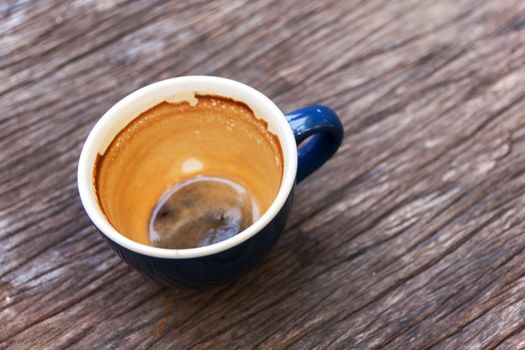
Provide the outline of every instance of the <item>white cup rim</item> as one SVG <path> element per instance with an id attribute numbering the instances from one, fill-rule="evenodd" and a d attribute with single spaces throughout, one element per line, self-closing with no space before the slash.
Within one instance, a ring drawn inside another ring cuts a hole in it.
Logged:
<path id="1" fill-rule="evenodd" d="M 89 217 L 96 227 L 110 240 L 127 249 L 147 256 L 170 259 L 182 259 L 202 257 L 225 251 L 242 243 L 254 236 L 270 223 L 279 212 L 286 202 L 294 186 L 297 169 L 297 148 L 293 133 L 282 111 L 267 97 L 256 89 L 242 83 L 225 78 L 210 76 L 183 76 L 152 83 L 133 92 L 116 103 L 100 118 L 91 131 L 84 144 L 80 156 L 77 175 L 78 187 L 81 201 Z M 284 165 L 281 185 L 276 197 L 267 211 L 252 225 L 235 236 L 220 242 L 202 247 L 187 249 L 173 249 L 159 248 L 139 243 L 128 238 L 116 230 L 109 222 L 100 208 L 94 187 L 93 172 L 96 158 L 98 153 L 106 148 L 118 132 L 133 119 L 148 109 L 139 110 L 134 117 L 127 117 L 128 121 L 124 122 L 122 116 L 125 110 L 142 101 L 148 100 L 152 106 L 169 98 L 168 91 L 178 95 L 184 93 L 204 93 L 233 98 L 247 104 L 255 113 L 258 118 L 263 118 L 268 122 L 270 129 L 278 138 L 282 147 Z M 119 117 L 124 125 L 119 127 L 115 126 Z"/>

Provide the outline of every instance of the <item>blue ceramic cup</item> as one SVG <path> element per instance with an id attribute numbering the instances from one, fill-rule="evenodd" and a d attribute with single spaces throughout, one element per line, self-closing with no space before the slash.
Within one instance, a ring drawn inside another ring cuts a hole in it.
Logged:
<path id="1" fill-rule="evenodd" d="M 271 100 L 258 91 L 242 83 L 223 78 L 204 76 L 188 76 L 164 80 L 137 90 L 120 101 L 107 111 L 93 128 L 82 149 L 78 167 L 78 187 L 82 203 L 90 219 L 121 258 L 132 267 L 156 281 L 167 285 L 197 288 L 214 286 L 237 279 L 248 271 L 265 256 L 277 240 L 283 230 L 291 208 L 295 184 L 301 181 L 318 168 L 336 152 L 342 141 L 343 133 L 341 122 L 333 111 L 327 107 L 319 105 L 307 107 L 285 115 Z M 280 189 L 269 209 L 251 226 L 229 239 L 207 246 L 189 249 L 167 249 L 144 245 L 129 239 L 111 225 L 100 208 L 94 186 L 94 168 L 98 154 L 103 154 L 113 139 L 122 129 L 143 112 L 164 101 L 177 102 L 191 99 L 196 94 L 217 95 L 243 102 L 250 107 L 258 118 L 263 118 L 268 124 L 269 130 L 277 136 L 282 148 L 284 165 Z M 298 145 L 308 139 L 298 150 Z"/>

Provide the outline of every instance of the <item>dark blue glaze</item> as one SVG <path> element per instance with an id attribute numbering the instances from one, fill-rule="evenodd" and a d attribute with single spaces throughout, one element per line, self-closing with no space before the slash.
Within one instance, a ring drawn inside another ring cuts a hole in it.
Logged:
<path id="1" fill-rule="evenodd" d="M 194 288 L 205 288 L 212 287 L 236 280 L 256 265 L 267 253 L 275 243 L 284 229 L 292 205 L 293 189 L 285 204 L 271 222 L 255 235 L 242 243 L 225 251 L 207 256 L 187 259 L 167 259 L 148 256 L 129 250 L 108 239 L 103 235 L 121 258 L 132 267 L 157 282 L 170 286 Z"/>
<path id="2" fill-rule="evenodd" d="M 341 144 L 343 137 L 343 128 L 339 119 L 334 111 L 328 107 L 321 105 L 312 105 L 287 114 L 285 115 L 294 133 L 298 145 L 311 136 L 313 137 L 305 144 L 300 147 L 298 151 L 298 159 L 297 182 L 301 181 L 324 164 L 327 160 L 333 156 Z"/>
<path id="3" fill-rule="evenodd" d="M 287 200 L 273 220 L 260 231 L 247 240 L 227 250 L 210 255 L 195 258 L 183 259 L 167 259 L 148 256 L 129 250 L 106 238 L 112 247 L 125 262 L 153 280 L 166 285 L 193 288 L 203 288 L 212 287 L 236 280 L 247 272 L 262 259 L 276 242 L 284 228 L 291 208 L 294 188 L 292 188 Z M 318 105 L 301 109 L 286 115 L 294 134 L 298 145 L 312 135 L 310 140 L 298 150 L 298 162 L 297 183 L 317 169 L 333 155 L 341 143 L 343 135 L 343 130 L 340 122 L 335 113 L 327 107 Z"/>

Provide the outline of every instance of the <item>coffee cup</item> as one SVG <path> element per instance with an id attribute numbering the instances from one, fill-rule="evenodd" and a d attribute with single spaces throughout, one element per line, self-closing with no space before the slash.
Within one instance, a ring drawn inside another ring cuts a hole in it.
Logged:
<path id="1" fill-rule="evenodd" d="M 212 287 L 236 280 L 254 267 L 269 251 L 283 231 L 291 209 L 295 185 L 303 180 L 333 156 L 342 142 L 343 130 L 341 123 L 334 111 L 325 106 L 317 105 L 307 107 L 285 114 L 267 97 L 260 92 L 242 83 L 224 78 L 208 76 L 187 76 L 160 81 L 142 88 L 125 97 L 108 110 L 95 125 L 86 140 L 81 153 L 78 166 L 78 188 L 81 200 L 86 212 L 103 237 L 123 260 L 139 272 L 162 284 L 194 288 Z M 101 206 L 97 193 L 95 174 L 98 160 L 106 151 L 116 136 L 142 113 L 166 101 L 173 102 L 189 101 L 196 96 L 214 96 L 238 102 L 250 110 L 257 118 L 261 119 L 278 141 L 282 154 L 282 174 L 277 194 L 265 212 L 251 225 L 232 237 L 212 244 L 186 249 L 171 249 L 144 244 L 131 239 L 117 229 L 110 221 Z"/>

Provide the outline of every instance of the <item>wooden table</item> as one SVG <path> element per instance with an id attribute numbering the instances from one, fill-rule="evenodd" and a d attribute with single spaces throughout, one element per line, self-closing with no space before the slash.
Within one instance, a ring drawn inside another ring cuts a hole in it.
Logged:
<path id="1" fill-rule="evenodd" d="M 177 348 L 246 349 L 250 348 L 515 349 L 525 348 L 525 39 L 525 2 L 516 0 L 472 1 L 445 0 L 285 1 L 76 1 L 7 1 L 0 4 L 0 348 Z M 315 102 L 333 106 L 343 120 L 347 138 L 336 156 L 325 167 L 298 187 L 294 209 L 286 232 L 262 264 L 235 284 L 204 291 L 166 288 L 144 278 L 121 261 L 98 234 L 81 207 L 76 187 L 76 166 L 82 144 L 94 123 L 112 104 L 139 87 L 161 79 L 188 74 L 218 75 L 246 82 L 268 95 L 286 112 Z"/>

